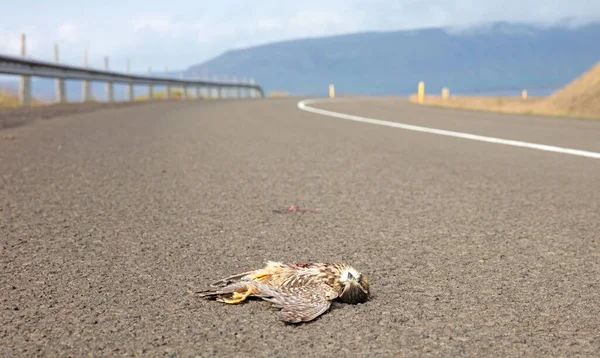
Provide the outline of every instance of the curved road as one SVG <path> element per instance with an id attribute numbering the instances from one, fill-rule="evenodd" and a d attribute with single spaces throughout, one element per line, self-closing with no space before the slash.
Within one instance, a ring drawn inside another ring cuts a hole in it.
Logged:
<path id="1" fill-rule="evenodd" d="M 425 356 L 597 356 L 600 352 L 600 159 L 387 127 L 335 118 L 299 110 L 296 99 L 260 100 L 158 103 L 79 113 L 0 130 L 0 290 L 0 357 L 45 356 L 230 356 L 235 353 L 247 356 Z M 254 300 L 234 307 L 200 299 L 189 292 L 205 288 L 210 281 L 259 266 L 266 260 L 294 261 L 348 261 L 368 276 L 375 296 L 369 303 L 353 306 L 338 304 L 313 323 L 293 326 L 280 323 L 266 302 Z M 395 98 L 357 98 L 310 105 L 318 108 L 388 121 L 583 150 L 600 153 L 600 122 L 515 116 L 419 107 Z M 292 205 L 320 211 L 314 214 L 284 215 L 272 212 Z"/>

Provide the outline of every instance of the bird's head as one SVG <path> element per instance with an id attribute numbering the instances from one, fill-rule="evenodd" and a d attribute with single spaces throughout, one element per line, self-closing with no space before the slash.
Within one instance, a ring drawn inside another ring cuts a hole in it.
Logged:
<path id="1" fill-rule="evenodd" d="M 349 268 L 342 271 L 340 278 L 340 280 L 342 291 L 339 297 L 343 302 L 353 304 L 366 302 L 370 294 L 368 281 L 361 273 L 352 268 Z"/>

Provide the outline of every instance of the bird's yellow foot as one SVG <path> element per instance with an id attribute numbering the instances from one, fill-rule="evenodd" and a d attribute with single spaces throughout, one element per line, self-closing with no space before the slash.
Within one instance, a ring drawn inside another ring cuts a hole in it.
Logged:
<path id="1" fill-rule="evenodd" d="M 223 302 L 229 304 L 238 304 L 244 301 L 249 296 L 253 293 L 256 292 L 251 288 L 245 287 L 235 292 L 233 292 L 229 299 L 225 298 L 221 298 L 217 299 L 218 301 Z"/>

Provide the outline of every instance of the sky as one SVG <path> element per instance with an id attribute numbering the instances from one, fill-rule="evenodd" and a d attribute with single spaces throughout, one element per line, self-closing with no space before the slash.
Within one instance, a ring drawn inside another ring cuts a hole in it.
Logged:
<path id="1" fill-rule="evenodd" d="M 165 69 L 182 70 L 215 57 L 228 50 L 247 47 L 282 40 L 368 31 L 380 31 L 412 29 L 436 26 L 451 26 L 466 27 L 493 21 L 517 21 L 530 23 L 551 24 L 564 18 L 572 18 L 581 23 L 600 19 L 600 0 L 490 0 L 482 1 L 460 0 L 311 0 L 296 1 L 282 0 L 209 0 L 144 0 L 122 1 L 108 0 L 96 2 L 76 0 L 50 1 L 34 0 L 2 1 L 6 1 L 0 14 L 0 54 L 20 55 L 20 35 L 25 32 L 27 39 L 27 56 L 42 60 L 54 61 L 54 44 L 58 44 L 60 62 L 76 65 L 82 65 L 84 49 L 88 50 L 88 62 L 91 67 L 104 68 L 104 56 L 109 56 L 109 68 L 124 71 L 128 58 L 133 72 L 146 72 L 151 65 L 153 73 L 164 73 Z"/>

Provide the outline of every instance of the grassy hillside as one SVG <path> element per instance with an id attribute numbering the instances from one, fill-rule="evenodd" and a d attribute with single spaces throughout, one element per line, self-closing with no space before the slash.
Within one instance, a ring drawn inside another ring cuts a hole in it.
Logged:
<path id="1" fill-rule="evenodd" d="M 203 64 L 190 67 L 186 72 L 224 73 L 251 76 L 268 91 L 286 91 L 294 95 L 327 95 L 329 83 L 334 83 L 338 94 L 348 93 L 373 95 L 390 94 L 406 95 L 414 91 L 418 82 L 424 80 L 432 91 L 439 91 L 446 85 L 457 93 L 480 93 L 500 89 L 520 91 L 525 86 L 531 91 L 555 89 L 561 87 L 600 59 L 600 46 L 594 46 L 600 37 L 600 22 L 574 28 L 560 26 L 541 28 L 520 24 L 497 23 L 486 27 L 457 31 L 438 28 L 410 31 L 374 32 L 319 38 L 292 40 L 228 52 Z"/>
<path id="2" fill-rule="evenodd" d="M 480 96 L 476 97 L 464 96 L 450 96 L 445 99 L 438 95 L 426 95 L 422 104 L 429 105 L 466 109 L 514 113 L 574 117 L 600 119 L 600 61 L 587 71 L 550 96 L 544 97 L 490 97 Z M 417 96 L 414 94 L 409 97 L 412 102 L 417 103 Z"/>
<path id="3" fill-rule="evenodd" d="M 577 115 L 582 115 L 587 116 L 591 115 L 600 117 L 600 62 L 599 62 L 589 70 L 543 102 L 538 105 L 540 110 L 546 109 L 546 110 Z"/>

